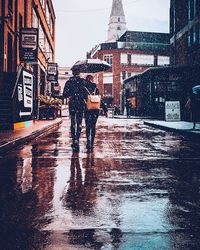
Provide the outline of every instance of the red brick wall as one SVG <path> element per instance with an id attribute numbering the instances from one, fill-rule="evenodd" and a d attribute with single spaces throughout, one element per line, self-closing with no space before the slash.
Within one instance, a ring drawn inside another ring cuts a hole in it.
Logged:
<path id="1" fill-rule="evenodd" d="M 121 73 L 124 71 L 131 73 L 136 72 L 134 73 L 139 73 L 144 72 L 147 68 L 148 70 L 149 66 L 128 65 L 121 64 L 120 61 L 120 55 L 121 53 L 132 54 L 145 54 L 144 52 L 140 51 L 123 49 L 115 49 L 111 50 L 100 50 L 92 57 L 95 58 L 103 59 L 103 55 L 108 54 L 112 54 L 113 56 L 113 62 L 112 69 L 107 72 L 112 72 L 113 74 L 113 105 L 120 105 L 121 100 L 120 93 L 121 92 L 123 83 L 121 79 Z M 103 92 L 103 73 L 99 73 L 98 76 L 98 85 L 101 95 Z M 155 53 L 152 53 L 154 55 L 159 54 Z M 148 54 L 149 55 L 150 53 L 145 53 Z"/>

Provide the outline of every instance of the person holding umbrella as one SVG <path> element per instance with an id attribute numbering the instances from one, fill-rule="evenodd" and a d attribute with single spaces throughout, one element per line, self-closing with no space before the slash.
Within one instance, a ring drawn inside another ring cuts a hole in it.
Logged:
<path id="1" fill-rule="evenodd" d="M 96 133 L 96 124 L 98 119 L 99 113 L 99 109 L 89 109 L 86 104 L 85 115 L 86 133 L 87 142 L 86 147 L 88 152 L 93 152 L 95 135 Z M 92 75 L 88 75 L 87 74 L 85 87 L 87 96 L 86 101 L 87 104 L 87 100 L 90 94 L 97 95 L 99 95 L 99 91 L 96 84 L 93 81 L 93 77 Z M 107 107 L 103 101 L 101 101 L 100 105 L 103 110 L 104 115 L 107 117 Z"/>
<path id="2" fill-rule="evenodd" d="M 72 67 L 72 73 L 73 75 L 65 84 L 63 95 L 64 98 L 68 98 L 69 102 L 69 112 L 71 120 L 71 130 L 72 144 L 72 148 L 74 152 L 79 152 L 80 149 L 79 144 L 80 134 L 81 136 L 82 124 L 83 116 L 85 108 L 85 96 L 86 98 L 85 91 L 85 80 L 80 77 L 80 70 L 78 69 L 73 69 Z"/>
<path id="3" fill-rule="evenodd" d="M 79 144 L 79 140 L 82 128 L 82 121 L 84 112 L 86 108 L 86 102 L 88 98 L 88 93 L 86 90 L 85 85 L 86 83 L 84 79 L 80 78 L 80 73 L 94 73 L 107 70 L 111 68 L 111 65 L 99 59 L 87 59 L 82 61 L 77 61 L 71 68 L 73 76 L 66 82 L 63 93 L 63 97 L 69 98 L 69 111 L 71 119 L 71 125 L 72 147 L 74 152 L 79 152 L 80 149 Z M 94 110 L 90 113 L 87 109 L 85 113 L 87 136 L 88 141 L 87 146 L 88 149 L 92 149 L 93 147 L 95 132 L 95 127 L 99 112 L 99 110 Z M 96 84 L 92 84 L 91 88 L 91 83 L 87 84 L 88 89 L 89 87 L 89 91 L 96 87 Z M 97 91 L 98 94 L 98 90 Z"/>

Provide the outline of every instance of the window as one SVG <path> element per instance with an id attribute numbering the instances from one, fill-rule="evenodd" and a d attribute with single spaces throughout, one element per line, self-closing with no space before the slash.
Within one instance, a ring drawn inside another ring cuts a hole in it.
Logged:
<path id="1" fill-rule="evenodd" d="M 188 0 L 188 20 L 191 20 L 191 0 Z"/>
<path id="2" fill-rule="evenodd" d="M 45 44 L 45 36 L 44 31 L 40 23 L 39 26 L 39 45 L 40 49 L 44 52 Z"/>
<path id="3" fill-rule="evenodd" d="M 122 80 L 126 79 L 126 71 L 122 71 Z"/>
<path id="4" fill-rule="evenodd" d="M 158 56 L 158 65 L 169 65 L 170 63 L 170 57 L 166 56 Z"/>
<path id="5" fill-rule="evenodd" d="M 117 27 L 117 30 L 121 30 L 121 28 L 119 27 Z"/>
<path id="6" fill-rule="evenodd" d="M 21 30 L 23 26 L 23 19 L 21 14 L 19 14 L 19 30 Z"/>
<path id="7" fill-rule="evenodd" d="M 40 3 L 43 9 L 45 9 L 45 0 L 40 0 Z"/>
<path id="8" fill-rule="evenodd" d="M 159 101 L 160 103 L 164 103 L 165 102 L 165 98 L 163 97 L 159 97 Z"/>
<path id="9" fill-rule="evenodd" d="M 120 58 L 120 63 L 123 64 L 127 64 L 128 63 L 128 59 L 127 54 L 121 53 Z"/>
<path id="10" fill-rule="evenodd" d="M 197 27 L 193 27 L 193 44 L 196 44 L 197 39 L 196 28 Z"/>
<path id="11" fill-rule="evenodd" d="M 24 1 L 24 27 L 27 27 L 27 1 Z"/>
<path id="12" fill-rule="evenodd" d="M 9 10 L 13 10 L 13 1 L 12 0 L 8 0 L 8 8 Z"/>
<path id="13" fill-rule="evenodd" d="M 132 55 L 131 59 L 131 63 L 133 64 L 146 65 L 154 65 L 154 56 L 152 55 L 140 55 L 134 54 L 136 55 Z"/>
<path id="14" fill-rule="evenodd" d="M 200 45 L 200 26 L 199 24 L 198 31 L 198 41 Z"/>
<path id="15" fill-rule="evenodd" d="M 113 73 L 104 72 L 103 75 L 103 84 L 112 84 L 113 82 Z"/>
<path id="16" fill-rule="evenodd" d="M 199 42 L 199 25 L 198 23 L 195 27 L 196 39 L 196 44 L 200 43 Z"/>
<path id="17" fill-rule="evenodd" d="M 112 65 L 113 58 L 112 54 L 108 54 L 110 55 L 104 55 L 103 60 L 105 61 L 111 65 Z"/>
<path id="18" fill-rule="evenodd" d="M 176 10 L 174 6 L 173 8 L 173 32 L 177 31 L 176 30 Z"/>
<path id="19" fill-rule="evenodd" d="M 175 19 L 176 15 L 176 12 L 175 7 L 173 4 L 170 8 L 170 33 L 173 34 L 174 34 L 175 30 L 176 22 L 176 17 Z"/>
<path id="20" fill-rule="evenodd" d="M 196 0 L 194 0 L 194 8 L 193 6 L 194 10 L 194 15 L 195 17 L 197 13 L 196 8 Z"/>
<path id="21" fill-rule="evenodd" d="M 111 97 L 112 97 L 112 84 L 104 84 L 103 88 L 103 92 L 104 96 Z"/>
<path id="22" fill-rule="evenodd" d="M 120 22 L 120 18 L 118 16 L 118 22 Z"/>
<path id="23" fill-rule="evenodd" d="M 54 31 L 54 25 L 51 12 L 49 6 L 47 2 L 46 5 L 46 18 L 47 24 L 49 28 L 52 35 L 53 35 Z"/>
<path id="24" fill-rule="evenodd" d="M 194 38 L 193 39 L 194 35 L 193 30 L 192 28 L 189 32 L 188 30 L 188 47 L 189 47 L 193 44 Z"/>
<path id="25" fill-rule="evenodd" d="M 45 50 L 46 54 L 45 53 L 46 58 L 50 61 L 48 62 L 53 62 L 53 51 L 50 44 L 48 40 L 46 38 L 46 46 Z"/>
<path id="26" fill-rule="evenodd" d="M 194 0 L 188 0 L 188 20 L 192 20 L 196 14 L 196 1 Z"/>
<path id="27" fill-rule="evenodd" d="M 50 26 L 51 18 L 51 16 L 48 4 L 46 2 L 46 19 L 48 26 Z"/>
<path id="28" fill-rule="evenodd" d="M 32 27 L 34 28 L 38 28 L 39 21 L 38 20 L 35 10 L 33 10 L 32 15 Z"/>
<path id="29" fill-rule="evenodd" d="M 131 65 L 132 61 L 131 63 L 131 54 L 128 54 L 128 65 Z"/>
<path id="30" fill-rule="evenodd" d="M 192 46 L 191 45 L 191 39 L 190 32 L 188 32 L 188 47 Z"/>

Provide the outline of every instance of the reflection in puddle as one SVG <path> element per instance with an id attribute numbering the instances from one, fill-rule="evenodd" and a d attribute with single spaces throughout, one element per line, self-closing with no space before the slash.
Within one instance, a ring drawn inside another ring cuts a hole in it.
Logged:
<path id="1" fill-rule="evenodd" d="M 174 134 L 146 127 L 140 121 L 110 119 L 102 121 L 98 126 L 94 154 L 85 154 L 85 136 L 81 137 L 81 153 L 71 155 L 70 139 L 66 127 L 61 127 L 59 131 L 35 142 L 10 153 L 0 160 L 0 230 L 3 249 L 10 249 L 16 245 L 18 249 L 121 249 L 125 250 L 134 249 L 174 249 L 200 249 L 200 244 L 197 233 L 200 229 L 199 203 L 200 193 L 200 182 L 199 145 Z"/>

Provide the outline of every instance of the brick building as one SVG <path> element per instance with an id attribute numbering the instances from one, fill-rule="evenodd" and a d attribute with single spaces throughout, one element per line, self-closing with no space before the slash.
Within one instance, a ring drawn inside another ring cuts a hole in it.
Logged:
<path id="1" fill-rule="evenodd" d="M 161 65 L 169 65 L 169 49 L 170 39 L 169 34 L 165 33 L 142 32 L 136 31 L 127 31 L 125 16 L 123 8 L 122 0 L 113 0 L 111 13 L 108 26 L 108 38 L 106 42 L 98 45 L 88 53 L 88 57 L 102 59 L 112 65 L 112 69 L 107 72 L 99 73 L 97 77 L 97 83 L 105 101 L 109 105 L 115 105 L 123 107 L 124 102 L 122 90 L 123 88 L 123 80 L 136 74 L 143 72 L 150 67 Z"/>
<path id="2" fill-rule="evenodd" d="M 34 74 L 34 103 L 35 101 L 34 109 L 37 109 L 37 100 L 39 94 L 44 94 L 51 89 L 46 79 L 47 62 L 54 62 L 55 46 L 55 14 L 52 2 L 51 0 L 1 0 L 0 9 L 0 102 L 5 102 L 4 98 L 6 94 L 7 100 L 11 99 L 11 94 L 16 80 L 16 76 L 20 65 L 22 65 Z M 38 55 L 36 60 L 30 63 L 29 61 L 25 62 L 20 60 L 20 43 L 21 29 L 24 28 L 38 28 Z M 3 119 L 0 111 L 0 128 L 3 123 L 8 123 L 7 118 Z M 38 110 L 34 110 L 35 116 Z"/>
<path id="3" fill-rule="evenodd" d="M 171 40 L 170 38 L 171 50 L 171 64 L 176 65 L 192 65 L 199 64 L 200 60 L 200 0 L 171 0 L 170 11 L 170 32 Z"/>
<path id="4" fill-rule="evenodd" d="M 98 73 L 98 85 L 101 92 L 106 102 L 111 105 L 119 105 L 123 106 L 122 94 L 123 80 L 129 77 L 139 73 L 143 72 L 150 67 L 168 65 L 169 63 L 169 34 L 165 33 L 139 32 L 135 31 L 126 31 L 116 42 L 108 43 L 103 43 L 99 45 L 89 53 L 89 56 L 93 58 L 99 58 L 106 61 L 112 65 L 112 69 L 108 72 Z"/>

